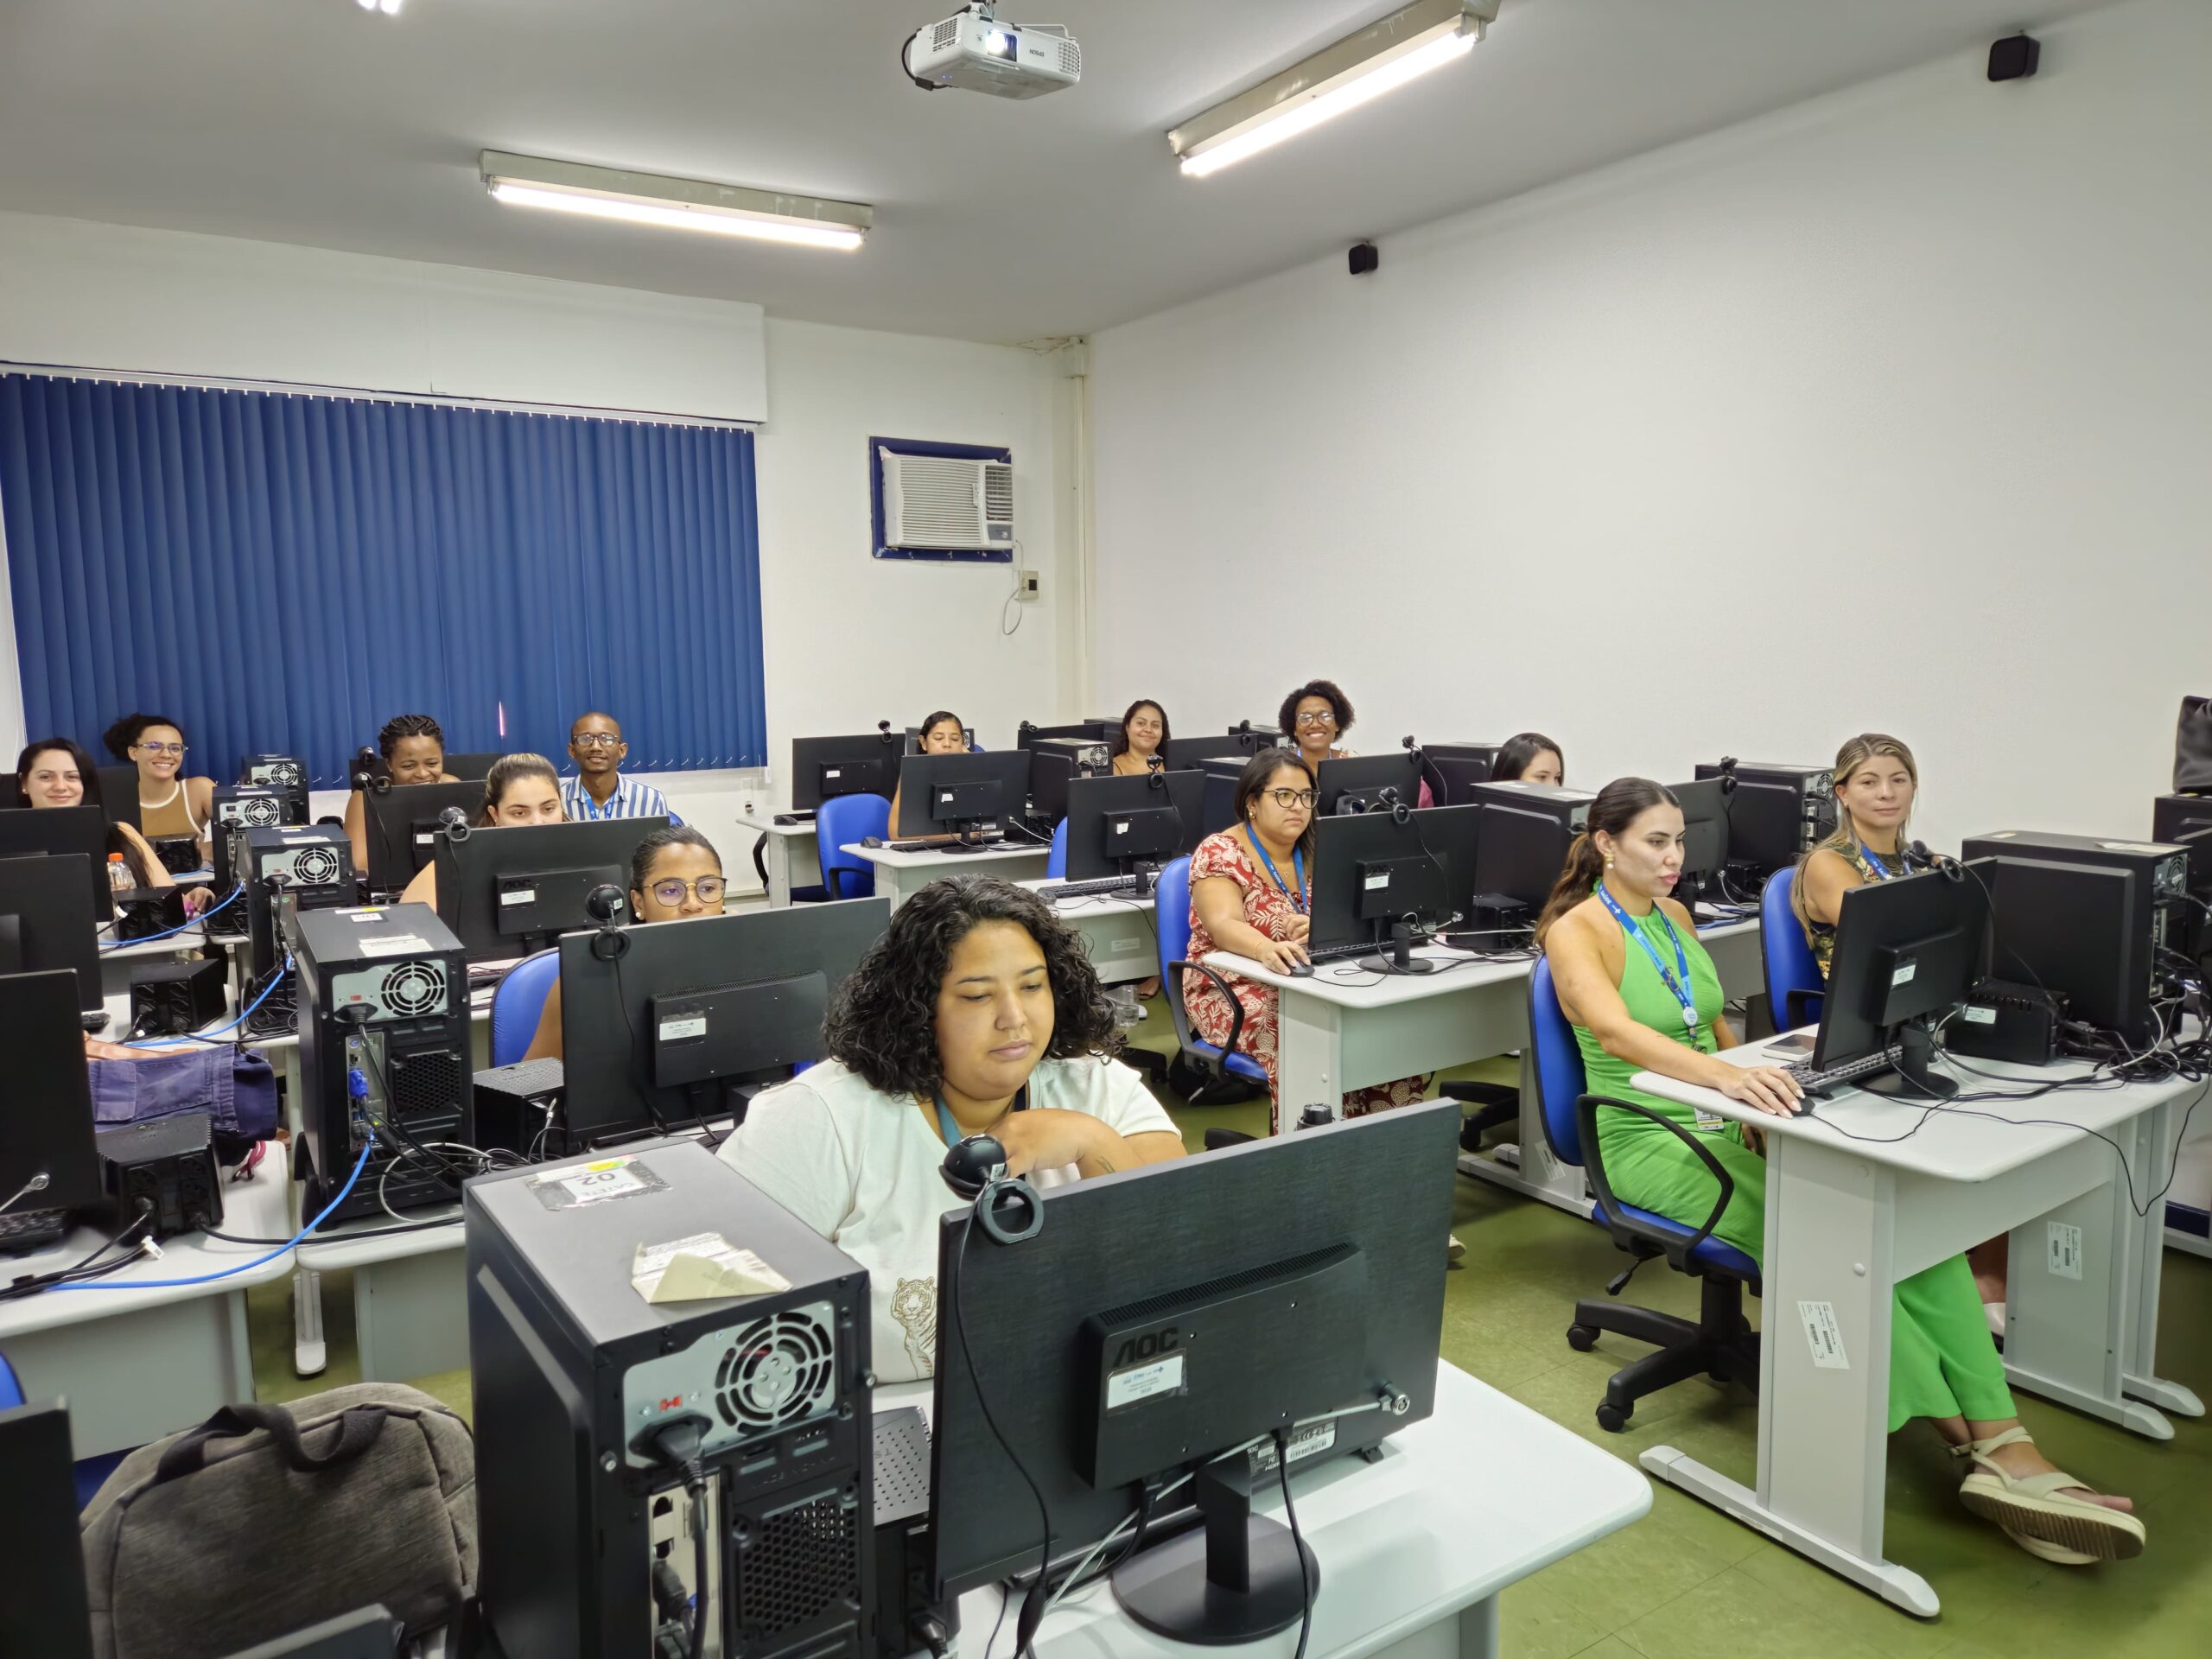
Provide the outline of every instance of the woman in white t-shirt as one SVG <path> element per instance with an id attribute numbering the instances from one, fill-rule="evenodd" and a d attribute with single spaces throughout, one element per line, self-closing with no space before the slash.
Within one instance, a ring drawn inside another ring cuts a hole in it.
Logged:
<path id="1" fill-rule="evenodd" d="M 937 1338 L 937 1255 L 940 1217 L 964 1205 L 939 1175 L 949 1143 L 987 1133 L 1006 1147 L 1009 1169 L 1042 1187 L 1183 1156 L 1181 1135 L 1134 1071 L 1109 1058 L 1119 1044 L 1113 1014 L 1079 939 L 1033 893 L 995 878 L 954 878 L 934 882 L 905 904 L 836 995 L 825 1025 L 826 1061 L 760 1096 L 720 1154 L 782 1206 L 853 1257 L 871 1274 L 873 1370 L 882 1382 L 913 1381 L 933 1374 Z"/>

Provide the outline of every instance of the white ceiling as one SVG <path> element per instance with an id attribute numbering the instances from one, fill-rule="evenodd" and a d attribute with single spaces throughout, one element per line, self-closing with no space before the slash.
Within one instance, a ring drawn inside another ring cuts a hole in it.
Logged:
<path id="1" fill-rule="evenodd" d="M 1489 39 L 1467 59 L 1324 130 L 1203 181 L 1180 176 L 1161 137 L 1174 124 L 1394 8 L 1382 0 L 1003 0 L 1007 19 L 1070 24 L 1085 52 L 1083 84 L 1030 103 L 910 87 L 896 62 L 906 34 L 957 9 L 957 0 L 409 0 L 396 20 L 343 0 L 0 0 L 0 207 L 321 246 L 765 304 L 773 315 L 1005 342 L 1086 333 L 1684 137 L 2105 3 L 2108 0 L 1507 0 Z M 485 148 L 866 201 L 878 211 L 868 247 L 855 256 L 760 246 L 499 207 L 481 192 L 475 157 Z M 1962 56 L 1960 96 L 1992 96 Z"/>

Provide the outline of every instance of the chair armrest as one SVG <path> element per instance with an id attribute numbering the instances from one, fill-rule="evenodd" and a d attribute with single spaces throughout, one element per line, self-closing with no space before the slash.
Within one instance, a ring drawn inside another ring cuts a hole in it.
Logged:
<path id="1" fill-rule="evenodd" d="M 1226 978 L 1221 974 L 1200 963 L 1185 959 L 1171 962 L 1168 965 L 1169 972 L 1179 972 L 1185 969 L 1195 970 L 1208 978 L 1229 1001 L 1232 1010 L 1231 1024 L 1226 1042 L 1221 1046 L 1224 1059 L 1236 1052 L 1245 1019 L 1244 1010 Z"/>
<path id="2" fill-rule="evenodd" d="M 752 848 L 752 858 L 764 890 L 770 885 L 765 858 L 765 849 L 768 838 L 764 831 L 758 836 Z"/>
<path id="3" fill-rule="evenodd" d="M 1817 1022 L 1824 1006 L 1825 990 L 1797 988 L 1785 993 L 1782 1030 L 1788 1031 Z"/>
<path id="4" fill-rule="evenodd" d="M 1736 1191 L 1732 1178 L 1700 1139 L 1671 1118 L 1641 1103 L 1614 1097 L 1584 1093 L 1576 1102 L 1577 1124 L 1584 1154 L 1586 1171 L 1605 1212 L 1609 1230 L 1624 1247 L 1637 1240 L 1659 1247 L 1675 1269 L 1688 1272 L 1688 1255 L 1711 1235 Z M 1687 1145 L 1719 1183 L 1719 1192 L 1713 1210 L 1700 1228 L 1688 1239 L 1649 1230 L 1618 1217 L 1618 1204 L 1604 1169 L 1596 1127 L 1597 1109 L 1601 1105 L 1630 1111 L 1662 1127 Z"/>

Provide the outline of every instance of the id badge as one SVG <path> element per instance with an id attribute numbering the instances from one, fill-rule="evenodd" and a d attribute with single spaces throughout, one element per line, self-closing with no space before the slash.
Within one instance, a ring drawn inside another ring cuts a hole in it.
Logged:
<path id="1" fill-rule="evenodd" d="M 1721 1115 L 1700 1107 L 1693 1107 L 1695 1126 L 1699 1130 L 1716 1130 L 1725 1128 L 1730 1120 Z"/>

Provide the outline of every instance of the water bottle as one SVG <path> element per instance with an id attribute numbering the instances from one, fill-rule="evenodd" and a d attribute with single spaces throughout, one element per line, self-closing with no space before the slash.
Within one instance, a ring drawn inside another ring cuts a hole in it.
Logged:
<path id="1" fill-rule="evenodd" d="M 107 874 L 111 892 L 122 892 L 134 890 L 135 884 L 128 868 L 124 855 L 120 853 L 110 853 L 107 858 Z"/>
<path id="2" fill-rule="evenodd" d="M 1322 1103 L 1312 1103 L 1302 1108 L 1298 1120 L 1294 1126 L 1294 1130 L 1301 1130 L 1331 1124 L 1336 1121 L 1335 1112 L 1329 1105 Z"/>

